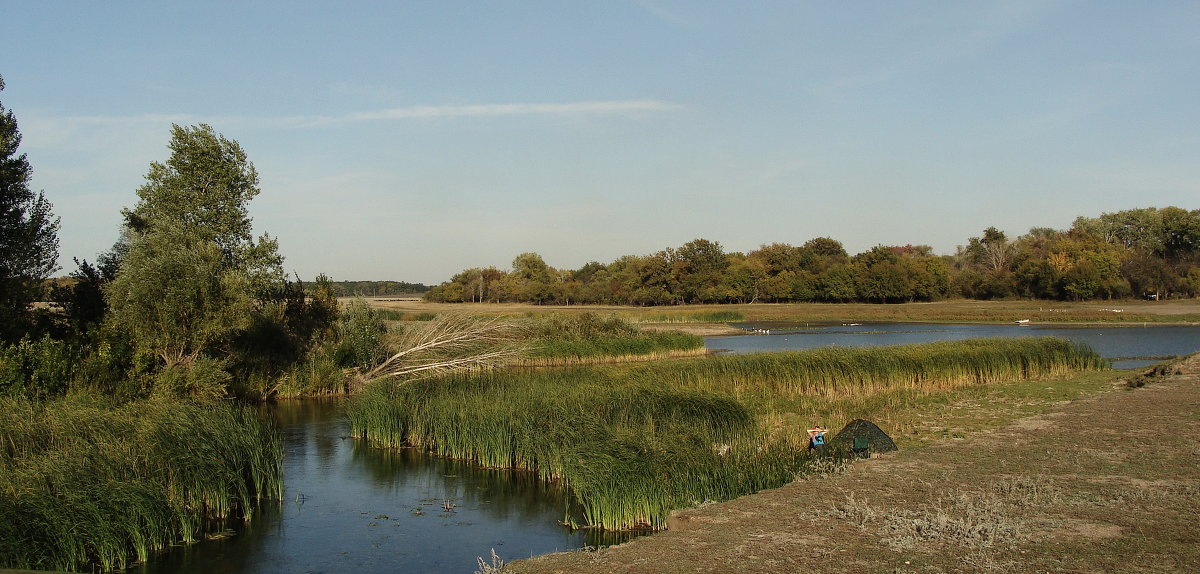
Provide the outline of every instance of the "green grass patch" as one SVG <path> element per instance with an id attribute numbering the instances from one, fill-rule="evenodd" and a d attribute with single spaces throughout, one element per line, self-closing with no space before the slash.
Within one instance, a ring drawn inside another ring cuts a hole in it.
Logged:
<path id="1" fill-rule="evenodd" d="M 688 310 L 644 312 L 634 312 L 627 314 L 639 323 L 717 323 L 740 322 L 745 320 L 745 316 L 741 311 L 727 310 Z"/>
<path id="2" fill-rule="evenodd" d="M 675 332 L 643 331 L 629 321 L 614 315 L 604 316 L 592 313 L 571 315 L 558 314 L 529 317 L 531 348 L 523 364 L 564 364 L 597 362 L 607 359 L 621 359 L 635 357 L 663 357 L 678 354 L 701 354 L 705 352 L 703 337 Z"/>

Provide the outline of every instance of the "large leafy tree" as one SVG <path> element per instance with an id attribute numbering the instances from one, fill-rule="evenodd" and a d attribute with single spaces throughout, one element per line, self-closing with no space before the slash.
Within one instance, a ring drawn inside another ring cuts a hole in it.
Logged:
<path id="1" fill-rule="evenodd" d="M 164 228 L 177 229 L 198 240 L 216 243 L 229 266 L 244 271 L 257 298 L 269 300 L 285 281 L 276 240 L 266 235 L 252 240 L 252 221 L 248 214 L 248 202 L 260 193 L 258 173 L 239 144 L 215 132 L 210 125 L 186 126 L 173 125 L 169 147 L 172 156 L 164 163 L 152 162 L 144 185 L 136 191 L 140 200 L 133 210 L 124 210 L 127 227 L 136 235 L 145 235 Z"/>
<path id="2" fill-rule="evenodd" d="M 184 389 L 197 393 L 197 385 L 204 384 L 209 392 L 227 365 L 219 359 L 231 352 L 234 340 L 251 325 L 253 313 L 282 296 L 287 287 L 275 241 L 265 236 L 253 241 L 247 203 L 259 193 L 257 173 L 238 143 L 215 133 L 210 126 L 183 127 L 175 125 L 169 147 L 172 155 L 165 163 L 152 162 L 136 206 L 124 212 L 130 241 L 118 275 L 105 289 L 114 323 L 129 336 L 142 355 L 156 358 L 165 378 L 173 382 L 185 380 Z M 196 375 L 197 364 L 204 373 Z"/>
<path id="3" fill-rule="evenodd" d="M 32 171 L 25 154 L 16 155 L 21 139 L 16 119 L 12 112 L 0 104 L 0 340 L 12 341 L 21 337 L 28 330 L 30 315 L 30 304 L 43 294 L 43 281 L 57 268 L 58 246 L 57 232 L 59 221 L 51 212 L 51 205 L 40 192 L 35 194 L 28 186 Z M 4 89 L 4 81 L 0 76 L 0 90 Z"/>

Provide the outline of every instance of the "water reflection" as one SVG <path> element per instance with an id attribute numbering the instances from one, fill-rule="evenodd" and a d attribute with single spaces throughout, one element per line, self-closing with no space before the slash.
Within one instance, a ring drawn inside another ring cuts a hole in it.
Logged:
<path id="1" fill-rule="evenodd" d="M 743 323 L 735 325 L 751 334 L 706 338 L 706 345 L 709 349 L 737 353 L 805 349 L 830 346 L 881 346 L 988 337 L 1054 336 L 1088 344 L 1103 356 L 1112 359 L 1116 368 L 1135 368 L 1153 363 L 1167 357 L 1184 355 L 1200 351 L 1200 325 L 1081 326 L 1004 324 L 1000 325 L 891 323 L 831 324 L 775 323 Z"/>
<path id="2" fill-rule="evenodd" d="M 529 473 L 483 469 L 413 451 L 374 449 L 347 437 L 348 429 L 335 401 L 295 401 L 264 410 L 279 422 L 285 445 L 285 500 L 260 510 L 251 524 L 235 529 L 232 537 L 179 547 L 129 571 L 143 574 L 218 572 L 290 573 L 301 572 L 473 572 L 477 557 L 488 557 L 492 548 L 506 561 L 544 553 L 615 543 L 628 536 L 605 537 L 592 531 L 571 531 L 559 525 L 567 509 L 567 497 L 557 486 L 544 484 Z"/>

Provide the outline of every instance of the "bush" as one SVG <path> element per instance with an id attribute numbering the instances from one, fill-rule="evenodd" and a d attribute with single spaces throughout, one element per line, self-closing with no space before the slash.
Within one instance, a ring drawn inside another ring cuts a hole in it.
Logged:
<path id="1" fill-rule="evenodd" d="M 386 327 L 376 311 L 359 298 L 350 303 L 342 313 L 337 330 L 339 342 L 335 355 L 335 362 L 342 367 L 369 367 L 383 359 L 386 353 L 384 338 Z"/>
<path id="2" fill-rule="evenodd" d="M 76 344 L 52 339 L 47 336 L 34 341 L 27 337 L 15 344 L 0 348 L 0 396 L 22 397 L 34 400 L 43 400 L 50 397 L 65 395 L 71 384 L 73 375 L 84 355 L 83 349 Z"/>

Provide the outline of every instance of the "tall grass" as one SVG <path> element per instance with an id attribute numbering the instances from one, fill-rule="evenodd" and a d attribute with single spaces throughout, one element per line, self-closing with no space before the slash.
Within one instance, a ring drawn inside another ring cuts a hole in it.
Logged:
<path id="1" fill-rule="evenodd" d="M 486 466 L 527 469 L 547 480 L 563 481 L 572 491 L 578 514 L 564 518 L 573 525 L 617 529 L 662 527 L 670 510 L 712 500 L 723 500 L 787 483 L 810 466 L 803 429 L 793 415 L 798 412 L 843 416 L 887 412 L 920 395 L 971 385 L 1028 378 L 1107 366 L 1096 353 L 1061 339 L 978 340 L 897 347 L 822 349 L 802 352 L 719 357 L 623 365 L 492 371 L 412 383 L 385 380 L 369 386 L 349 403 L 348 412 L 353 434 L 385 447 L 412 446 Z"/>
<path id="2" fill-rule="evenodd" d="M 800 437 L 805 426 L 819 423 L 833 428 L 855 418 L 891 419 L 892 414 L 920 398 L 970 386 L 1061 375 L 1072 371 L 1108 368 L 1110 362 L 1088 347 L 1058 338 L 1004 338 L 949 341 L 886 347 L 831 347 L 801 351 L 717 356 L 702 360 L 680 361 L 669 364 L 645 364 L 634 367 L 629 376 L 640 381 L 658 381 L 669 386 L 729 394 L 758 414 L 760 422 L 777 432 Z"/>
<path id="3" fill-rule="evenodd" d="M 16 400 L 0 400 L 0 567 L 47 570 L 120 569 L 169 545 L 203 538 L 206 522 L 235 518 L 249 519 L 258 501 L 282 498 L 282 446 L 277 429 L 261 420 L 249 407 L 175 400 L 146 400 L 116 406 L 103 399 L 75 397 L 39 404 Z"/>
<path id="4" fill-rule="evenodd" d="M 930 390 L 952 389 L 960 386 L 1059 374 L 1082 369 L 1108 368 L 1108 362 L 1091 349 L 1058 337 L 977 339 L 882 347 L 828 347 L 801 351 L 718 356 L 707 360 L 649 365 L 638 368 L 635 376 L 679 387 L 728 392 L 740 397 L 747 396 L 793 397 L 808 396 L 843 398 L 867 395 L 895 388 Z"/>
<path id="5" fill-rule="evenodd" d="M 575 496 L 575 509 L 563 518 L 572 525 L 617 529 L 662 527 L 670 510 L 712 500 L 722 500 L 791 481 L 807 462 L 807 453 L 791 444 L 763 443 L 751 413 L 736 401 L 713 393 L 632 382 L 623 378 L 623 370 L 591 367 L 532 371 L 499 371 L 450 377 L 413 384 L 385 381 L 371 385 L 351 401 L 348 410 L 353 434 L 387 447 L 413 446 L 486 466 L 532 470 L 545 480 L 563 481 Z"/>

